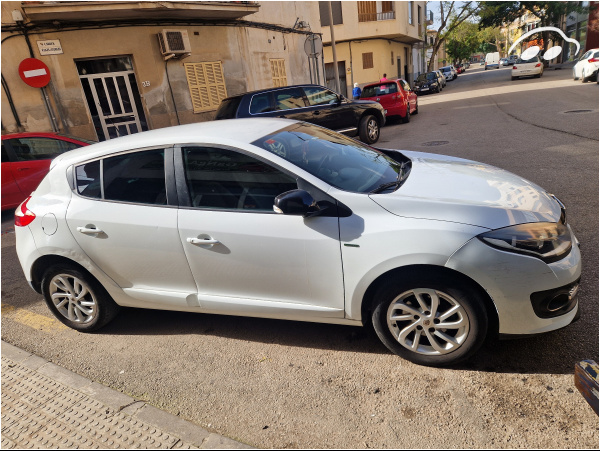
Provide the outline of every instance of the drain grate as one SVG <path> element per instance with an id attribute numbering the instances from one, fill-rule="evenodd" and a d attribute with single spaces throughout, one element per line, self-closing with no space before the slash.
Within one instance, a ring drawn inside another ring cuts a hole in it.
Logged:
<path id="1" fill-rule="evenodd" d="M 428 142 L 422 143 L 423 146 L 439 146 L 444 145 L 449 143 L 449 141 L 432 141 Z"/>
<path id="2" fill-rule="evenodd" d="M 571 113 L 586 113 L 593 112 L 593 110 L 587 109 L 583 109 L 579 110 L 571 110 L 563 112 L 566 114 Z"/>

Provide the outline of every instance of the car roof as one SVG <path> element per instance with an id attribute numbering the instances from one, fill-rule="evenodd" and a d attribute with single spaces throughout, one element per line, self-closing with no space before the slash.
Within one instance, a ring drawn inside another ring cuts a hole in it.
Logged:
<path id="1" fill-rule="evenodd" d="M 4 134 L 1 136 L 1 140 L 10 139 L 29 138 L 38 137 L 48 138 L 61 140 L 72 141 L 76 141 L 81 143 L 85 145 L 89 144 L 91 141 L 76 137 L 68 135 L 51 132 L 22 132 L 20 133 Z"/>
<path id="2" fill-rule="evenodd" d="M 70 151 L 60 155 L 55 159 L 55 163 L 65 163 L 69 164 L 101 157 L 115 153 L 131 150 L 160 146 L 169 146 L 179 144 L 205 143 L 235 146 L 251 143 L 264 136 L 298 122 L 294 120 L 277 118 L 241 118 L 197 123 L 163 128 L 139 133 L 113 139 Z"/>
<path id="3" fill-rule="evenodd" d="M 231 96 L 230 96 L 222 100 L 228 100 L 256 94 L 261 93 L 276 91 L 284 89 L 294 88 L 301 87 L 314 87 L 331 90 L 331 89 L 321 85 L 312 84 L 303 84 L 286 86 L 276 87 L 269 88 L 251 91 L 246 92 Z"/>
<path id="4" fill-rule="evenodd" d="M 394 79 L 387 79 L 383 81 L 376 82 L 370 83 L 364 86 L 363 89 L 367 87 L 376 86 L 384 84 L 393 82 L 397 82 L 401 80 L 402 79 L 396 78 Z"/>

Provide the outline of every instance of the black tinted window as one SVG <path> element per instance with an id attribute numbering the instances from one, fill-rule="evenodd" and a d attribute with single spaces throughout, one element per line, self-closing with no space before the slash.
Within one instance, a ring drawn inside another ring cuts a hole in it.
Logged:
<path id="1" fill-rule="evenodd" d="M 81 147 L 76 144 L 56 139 L 39 137 L 34 137 L 30 138 L 17 138 L 9 140 L 15 154 L 17 161 L 25 161 L 51 159 L 69 150 L 79 147 Z"/>
<path id="2" fill-rule="evenodd" d="M 190 194 L 192 206 L 202 208 L 253 211 L 273 211 L 274 200 L 277 195 L 298 188 L 295 179 L 267 164 L 244 154 L 228 150 L 203 147 L 184 147 L 183 154 L 187 186 Z"/>
<path id="3" fill-rule="evenodd" d="M 7 149 L 4 143 L 4 141 L 1 146 L 1 161 L 2 163 L 9 162 L 9 159 Z"/>
<path id="4" fill-rule="evenodd" d="M 325 88 L 313 87 L 305 87 L 304 90 L 307 97 L 308 101 L 311 106 L 317 105 L 328 104 L 335 104 L 339 99 L 337 94 Z"/>
<path id="5" fill-rule="evenodd" d="M 101 188 L 100 165 L 100 161 L 98 160 L 93 162 L 87 163 L 76 167 L 75 173 L 76 177 L 76 188 L 78 193 L 83 196 L 94 198 L 101 198 Z"/>
<path id="6" fill-rule="evenodd" d="M 234 97 L 236 98 L 227 99 L 223 100 L 219 106 L 216 113 L 215 119 L 226 119 L 235 118 L 242 97 Z"/>
<path id="7" fill-rule="evenodd" d="M 276 109 L 281 110 L 306 107 L 305 106 L 302 89 L 298 88 L 293 88 L 274 92 Z"/>
<path id="8" fill-rule="evenodd" d="M 362 92 L 361 97 L 371 97 L 380 96 L 388 94 L 398 92 L 397 86 L 395 82 L 385 83 L 365 87 Z"/>
<path id="9" fill-rule="evenodd" d="M 125 154 L 104 159 L 103 164 L 104 198 L 108 200 L 112 200 L 148 204 L 166 205 L 166 194 L 164 164 L 164 150 L 158 149 Z"/>
<path id="10" fill-rule="evenodd" d="M 250 107 L 250 113 L 253 114 L 268 112 L 273 110 L 271 103 L 271 93 L 262 93 L 260 94 L 256 94 L 252 96 Z"/>

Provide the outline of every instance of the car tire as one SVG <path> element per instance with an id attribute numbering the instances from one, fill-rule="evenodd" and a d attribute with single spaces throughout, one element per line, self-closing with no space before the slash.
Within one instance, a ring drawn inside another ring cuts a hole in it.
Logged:
<path id="1" fill-rule="evenodd" d="M 425 275 L 413 273 L 402 280 L 390 279 L 379 287 L 375 294 L 375 307 L 372 313 L 372 323 L 375 331 L 382 342 L 389 350 L 403 358 L 419 365 L 436 366 L 446 366 L 455 364 L 472 356 L 480 347 L 486 338 L 488 327 L 488 319 L 483 300 L 477 292 L 468 285 L 446 276 Z"/>
<path id="2" fill-rule="evenodd" d="M 372 115 L 367 115 L 361 119 L 359 126 L 359 134 L 361 141 L 368 144 L 372 144 L 378 141 L 380 133 L 380 127 L 379 123 L 376 118 Z"/>
<path id="3" fill-rule="evenodd" d="M 402 124 L 403 123 L 409 123 L 410 121 L 410 104 L 407 104 L 406 111 L 406 113 L 404 117 L 401 117 Z"/>
<path id="4" fill-rule="evenodd" d="M 418 99 L 415 104 L 415 110 L 413 114 L 416 115 L 417 115 L 419 111 L 418 108 Z"/>
<path id="5" fill-rule="evenodd" d="M 511 80 L 513 81 L 517 79 L 519 77 L 513 76 L 511 76 Z"/>
<path id="6" fill-rule="evenodd" d="M 45 273 L 42 280 L 42 292 L 49 308 L 58 320 L 69 327 L 82 332 L 90 332 L 101 328 L 111 321 L 118 313 L 120 308 L 96 279 L 88 273 L 77 269 L 74 265 L 60 264 L 50 267 Z"/>

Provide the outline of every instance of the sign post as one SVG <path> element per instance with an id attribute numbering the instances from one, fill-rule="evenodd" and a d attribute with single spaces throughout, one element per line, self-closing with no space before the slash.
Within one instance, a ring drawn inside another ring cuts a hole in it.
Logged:
<path id="1" fill-rule="evenodd" d="M 45 63 L 35 58 L 27 58 L 20 62 L 18 69 L 19 75 L 24 82 L 28 85 L 35 88 L 41 88 L 45 106 L 50 119 L 51 125 L 54 132 L 58 132 L 58 129 L 54 115 L 50 106 L 50 101 L 45 88 L 50 82 L 51 78 L 49 69 Z"/>

